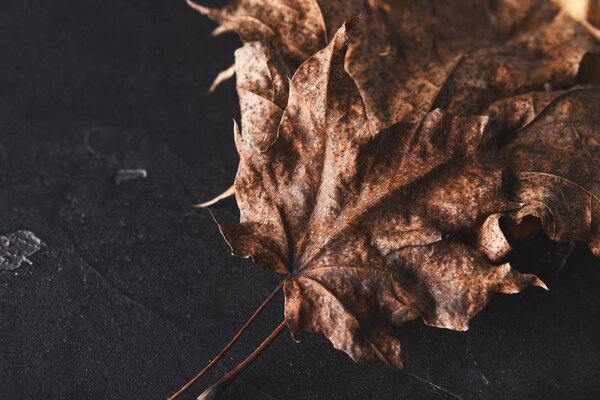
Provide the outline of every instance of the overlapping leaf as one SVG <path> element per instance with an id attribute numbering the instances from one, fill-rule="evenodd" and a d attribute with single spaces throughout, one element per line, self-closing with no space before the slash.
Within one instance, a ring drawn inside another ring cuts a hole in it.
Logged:
<path id="1" fill-rule="evenodd" d="M 419 122 L 427 112 L 437 108 L 462 113 L 479 113 L 495 100 L 534 90 L 543 90 L 544 85 L 561 88 L 573 86 L 582 58 L 589 53 L 600 54 L 598 44 L 581 24 L 546 0 L 528 0 L 524 1 L 500 0 L 492 4 L 475 0 L 430 0 L 415 2 L 391 0 L 316 1 L 284 1 L 236 0 L 221 9 L 199 9 L 230 29 L 238 32 L 242 40 L 270 42 L 279 47 L 293 69 L 326 44 L 327 37 L 346 19 L 361 14 L 363 22 L 352 33 L 346 68 L 355 81 L 364 100 L 372 130 L 381 130 L 399 121 Z M 243 22 L 249 19 L 261 22 L 254 24 Z"/>
<path id="2" fill-rule="evenodd" d="M 287 66 L 282 60 L 277 48 L 271 45 L 255 42 L 243 46 L 235 52 L 237 83 L 237 92 L 239 97 L 242 121 L 242 130 L 247 141 L 251 141 L 259 148 L 267 148 L 276 136 L 277 129 L 287 103 L 288 93 L 288 80 L 291 75 Z"/>
<path id="3" fill-rule="evenodd" d="M 525 218 L 536 217 L 533 222 L 530 218 L 526 230 L 537 220 L 548 236 L 557 241 L 579 240 L 587 242 L 590 248 L 596 255 L 600 255 L 600 90 L 593 88 L 580 88 L 561 93 L 540 93 L 508 99 L 497 105 L 490 112 L 502 120 L 507 137 L 500 153 L 510 173 L 506 193 L 521 206 L 506 214 L 518 224 Z M 497 222 L 500 215 L 490 215 L 487 228 L 479 235 L 482 246 L 491 259 L 498 260 L 511 248 Z"/>
<path id="4" fill-rule="evenodd" d="M 321 10 L 316 0 L 234 0 L 222 8 L 218 9 L 213 9 L 188 1 L 191 6 L 201 13 L 220 23 L 219 28 L 214 32 L 217 34 L 226 31 L 236 31 L 244 42 L 273 42 L 281 51 L 286 60 L 296 66 L 327 44 L 326 28 Z"/>

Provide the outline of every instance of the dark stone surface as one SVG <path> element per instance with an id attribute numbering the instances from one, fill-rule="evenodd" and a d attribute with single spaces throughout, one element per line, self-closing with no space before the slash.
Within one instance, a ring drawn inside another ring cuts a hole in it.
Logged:
<path id="1" fill-rule="evenodd" d="M 206 99 L 204 94 L 216 74 L 233 63 L 233 51 L 239 43 L 236 36 L 210 37 L 214 24 L 196 14 L 181 1 L 153 0 L 66 0 L 62 1 L 8 0 L 3 3 L 0 24 L 0 236 L 19 230 L 30 230 L 47 245 L 15 271 L 0 271 L 0 399 L 164 399 L 182 385 L 219 351 L 278 282 L 279 277 L 253 267 L 250 261 L 233 258 L 208 213 L 187 207 L 227 189 L 235 174 L 237 159 L 232 138 L 232 118 L 238 118 L 237 100 L 231 80 Z M 406 371 L 376 369 L 354 363 L 320 336 L 308 335 L 297 345 L 286 332 L 225 392 L 224 399 L 553 399 L 591 399 L 600 397 L 600 262 L 579 244 L 560 273 L 554 276 L 569 245 L 555 245 L 540 236 L 522 243 L 514 261 L 519 269 L 541 273 L 551 290 L 531 289 L 515 296 L 497 296 L 472 322 L 470 331 L 462 333 L 426 327 L 420 320 L 411 322 L 398 331 L 410 361 Z M 246 356 L 282 320 L 282 299 L 280 295 L 224 360 L 183 398 L 191 399 Z M 117 169 L 146 169 L 149 177 L 113 184 Z M 229 200 L 213 208 L 219 217 L 232 223 L 237 218 L 235 203 Z"/>

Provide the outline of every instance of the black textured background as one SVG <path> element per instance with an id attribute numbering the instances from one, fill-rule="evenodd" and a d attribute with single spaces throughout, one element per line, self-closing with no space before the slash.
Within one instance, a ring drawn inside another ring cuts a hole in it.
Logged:
<path id="1" fill-rule="evenodd" d="M 190 210 L 189 205 L 209 198 L 228 187 L 236 172 L 237 158 L 232 139 L 232 119 L 239 115 L 233 81 L 227 82 L 208 99 L 204 94 L 216 74 L 233 63 L 233 51 L 240 43 L 235 35 L 212 38 L 209 32 L 216 26 L 187 7 L 183 0 L 3 0 L 0 11 L 0 234 L 26 229 L 40 237 L 46 246 L 16 271 L 0 271 L 0 399 L 164 399 L 192 377 L 223 346 L 278 283 L 279 277 L 253 267 L 250 261 L 233 258 L 207 212 Z M 530 289 L 519 295 L 497 296 L 472 322 L 470 332 L 462 333 L 426 327 L 419 320 L 407 324 L 399 331 L 409 363 L 405 371 L 378 369 L 356 364 L 318 335 L 308 335 L 297 345 L 286 331 L 228 390 L 222 399 L 563 399 L 591 399 L 600 397 L 600 262 L 579 244 L 562 271 L 554 278 L 569 245 L 556 245 L 538 236 L 522 243 L 513 264 L 521 270 L 540 273 L 552 290 Z M 183 398 L 191 399 L 230 368 L 237 364 L 283 319 L 281 294 L 227 357 Z M 146 168 L 149 178 L 114 184 L 113 177 L 118 168 Z M 237 219 L 235 201 L 229 200 L 213 208 L 219 217 L 233 223 Z"/>

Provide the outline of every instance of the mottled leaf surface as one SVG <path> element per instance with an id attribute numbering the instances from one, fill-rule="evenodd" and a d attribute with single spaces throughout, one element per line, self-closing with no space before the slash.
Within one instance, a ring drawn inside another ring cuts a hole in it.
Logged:
<path id="1" fill-rule="evenodd" d="M 187 0 L 189 4 L 198 11 L 216 21 L 220 24 L 215 33 L 220 33 L 226 31 L 236 31 L 244 42 L 273 42 L 279 47 L 284 57 L 290 62 L 297 65 L 324 46 L 327 42 L 325 23 L 317 0 L 234 0 L 222 8 L 208 8 Z"/>
<path id="2" fill-rule="evenodd" d="M 504 1 L 492 2 L 466 1 L 438 1 L 383 3 L 387 12 L 383 13 L 372 11 L 365 13 L 364 23 L 354 38 L 347 60 L 347 69 L 356 81 L 366 104 L 373 129 L 382 129 L 398 121 L 419 122 L 425 113 L 436 108 L 467 114 L 480 113 L 493 101 L 534 90 L 543 90 L 545 84 L 555 88 L 565 88 L 573 85 L 583 58 L 586 54 L 598 54 L 600 49 L 590 33 L 579 23 L 546 1 Z"/>
<path id="3" fill-rule="evenodd" d="M 306 61 L 297 71 L 290 83 L 290 95 L 275 141 L 266 149 L 238 132 L 236 138 L 241 163 L 236 178 L 236 196 L 241 212 L 240 224 L 219 226 L 235 255 L 252 258 L 258 266 L 288 275 L 284 286 L 286 319 L 294 338 L 299 339 L 303 331 L 321 332 L 355 360 L 383 366 L 402 367 L 403 360 L 394 329 L 406 321 L 420 316 L 429 325 L 461 330 L 467 329 L 469 319 L 482 308 L 494 292 L 514 293 L 529 285 L 544 286 L 536 277 L 513 271 L 508 264 L 493 266 L 451 233 L 469 230 L 484 216 L 507 208 L 508 201 L 502 195 L 501 168 L 494 151 L 494 137 L 487 117 L 458 115 L 435 109 L 418 124 L 399 123 L 381 132 L 371 132 L 363 101 L 355 83 L 343 67 L 348 42 L 345 25 L 327 47 Z"/>
<path id="4" fill-rule="evenodd" d="M 252 42 L 235 51 L 236 81 L 236 86 L 240 104 L 242 130 L 247 141 L 251 141 L 259 148 L 267 148 L 276 137 L 277 129 L 287 103 L 288 93 L 288 81 L 292 74 L 283 60 L 277 48 L 271 45 L 258 42 Z"/>
<path id="5" fill-rule="evenodd" d="M 600 47 L 585 27 L 549 1 L 541 0 L 483 2 L 476 0 L 430 0 L 411 2 L 397 0 L 307 1 L 284 1 L 236 0 L 219 9 L 196 8 L 229 29 L 238 32 L 243 41 L 269 42 L 279 48 L 292 69 L 327 44 L 327 40 L 345 19 L 361 15 L 361 24 L 351 32 L 346 68 L 355 81 L 363 98 L 372 130 L 379 131 L 399 121 L 419 122 L 426 113 L 436 108 L 462 113 L 480 113 L 493 101 L 534 90 L 543 90 L 544 85 L 554 88 L 565 88 L 573 85 L 583 59 L 588 54 L 600 55 Z"/>
<path id="6" fill-rule="evenodd" d="M 548 236 L 557 241 L 577 240 L 586 242 L 596 255 L 600 255 L 600 90 L 593 88 L 578 88 L 565 92 L 523 96 L 506 100 L 494 112 L 503 114 L 508 121 L 504 125 L 507 132 L 513 131 L 500 153 L 510 173 L 507 185 L 507 194 L 521 206 L 507 214 L 513 222 L 521 225 L 523 218 L 528 218 L 521 229 L 527 233 L 538 226 L 530 226 L 537 220 Z M 506 243 L 500 253 L 490 250 L 490 258 L 498 258 L 510 249 L 508 241 L 501 230 L 485 230 L 481 239 L 487 243 Z M 489 217 L 497 220 L 498 215 Z"/>

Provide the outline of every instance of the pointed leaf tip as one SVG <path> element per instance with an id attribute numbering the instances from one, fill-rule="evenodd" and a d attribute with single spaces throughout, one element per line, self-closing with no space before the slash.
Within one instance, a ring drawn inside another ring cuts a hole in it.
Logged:
<path id="1" fill-rule="evenodd" d="M 212 9 L 202 5 L 196 3 L 191 0 L 186 0 L 186 2 L 188 5 L 189 6 L 200 13 L 204 15 L 208 15 L 212 10 Z"/>

